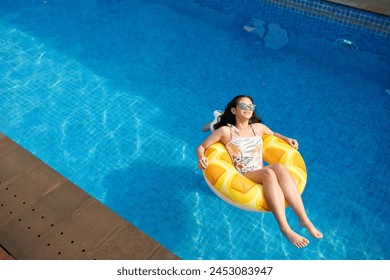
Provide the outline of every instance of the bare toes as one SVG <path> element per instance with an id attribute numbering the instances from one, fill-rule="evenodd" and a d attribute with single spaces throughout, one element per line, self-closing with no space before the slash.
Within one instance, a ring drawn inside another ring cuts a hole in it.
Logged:
<path id="1" fill-rule="evenodd" d="M 301 226 L 306 228 L 313 237 L 319 239 L 323 237 L 323 235 L 320 231 L 315 228 L 313 224 L 309 221 L 305 223 L 300 222 L 300 224 Z"/>
<path id="2" fill-rule="evenodd" d="M 305 238 L 302 237 L 302 239 L 298 241 L 298 242 L 294 244 L 296 247 L 301 248 L 306 247 L 309 243 L 309 241 Z"/>
<path id="3" fill-rule="evenodd" d="M 291 230 L 290 230 L 283 233 L 288 240 L 295 246 L 298 248 L 302 248 L 307 246 L 309 244 L 309 240 L 303 237 Z"/>

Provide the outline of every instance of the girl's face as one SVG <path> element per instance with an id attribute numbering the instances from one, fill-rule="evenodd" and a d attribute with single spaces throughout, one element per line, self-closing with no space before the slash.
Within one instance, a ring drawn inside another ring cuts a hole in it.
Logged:
<path id="1" fill-rule="evenodd" d="M 237 117 L 235 118 L 240 118 L 248 119 L 248 120 L 252 117 L 255 106 L 249 98 L 245 97 L 242 97 L 238 102 L 237 106 L 231 109 L 233 114 Z"/>

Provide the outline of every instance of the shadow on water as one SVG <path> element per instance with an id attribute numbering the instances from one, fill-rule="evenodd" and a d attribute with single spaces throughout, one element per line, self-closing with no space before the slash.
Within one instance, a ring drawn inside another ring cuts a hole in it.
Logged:
<path id="1" fill-rule="evenodd" d="M 197 197 L 204 196 L 213 195 L 204 183 L 203 177 L 186 167 L 176 167 L 159 165 L 151 161 L 139 162 L 137 161 L 126 168 L 113 171 L 106 176 L 103 181 L 103 186 L 107 191 L 105 204 L 117 213 L 163 244 L 178 244 L 180 239 L 188 234 L 188 228 L 194 224 L 194 213 L 193 208 L 196 203 Z M 168 248 L 172 250 L 175 248 Z"/>

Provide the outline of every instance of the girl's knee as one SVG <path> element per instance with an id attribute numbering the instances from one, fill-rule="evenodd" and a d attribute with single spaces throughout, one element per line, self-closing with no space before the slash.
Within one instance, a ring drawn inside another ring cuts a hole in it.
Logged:
<path id="1" fill-rule="evenodd" d="M 288 172 L 287 168 L 282 164 L 280 163 L 276 163 L 272 165 L 272 169 L 273 169 L 275 173 Z"/>
<path id="2" fill-rule="evenodd" d="M 277 180 L 277 177 L 275 171 L 269 168 L 265 168 L 267 169 L 264 169 L 263 174 L 263 179 L 264 181 L 268 181 Z"/>

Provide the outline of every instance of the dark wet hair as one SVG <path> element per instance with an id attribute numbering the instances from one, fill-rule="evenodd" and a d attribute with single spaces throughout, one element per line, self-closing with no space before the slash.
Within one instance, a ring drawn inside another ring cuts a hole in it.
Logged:
<path id="1" fill-rule="evenodd" d="M 239 95 L 235 97 L 234 97 L 227 105 L 224 111 L 224 112 L 219 118 L 218 122 L 214 125 L 214 129 L 217 129 L 223 126 L 227 126 L 229 124 L 234 125 L 236 124 L 236 120 L 235 116 L 231 111 L 231 109 L 236 107 L 239 103 L 240 100 L 245 97 L 250 99 L 253 104 L 253 100 L 250 96 L 246 95 Z M 253 111 L 253 114 L 249 121 L 249 123 L 261 123 L 262 119 L 256 114 L 256 111 Z"/>

